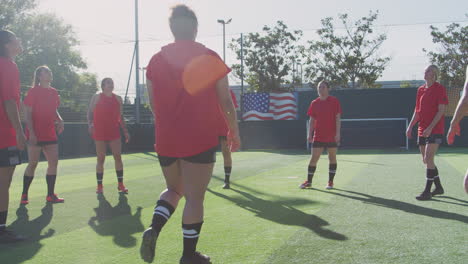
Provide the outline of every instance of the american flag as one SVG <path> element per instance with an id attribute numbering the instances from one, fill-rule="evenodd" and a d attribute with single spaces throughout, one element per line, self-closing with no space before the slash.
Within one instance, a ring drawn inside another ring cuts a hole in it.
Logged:
<path id="1" fill-rule="evenodd" d="M 243 119 L 246 121 L 278 120 L 297 120 L 297 98 L 296 93 L 288 92 L 286 93 L 249 93 L 244 95 L 242 100 L 243 106 Z"/>

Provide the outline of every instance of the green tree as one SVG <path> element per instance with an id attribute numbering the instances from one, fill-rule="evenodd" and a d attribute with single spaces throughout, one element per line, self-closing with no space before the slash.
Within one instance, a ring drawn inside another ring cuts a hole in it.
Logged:
<path id="1" fill-rule="evenodd" d="M 306 73 L 309 81 L 314 83 L 321 79 L 326 79 L 334 86 L 339 86 L 345 88 L 370 88 L 377 87 L 375 82 L 381 75 L 390 60 L 390 57 L 379 57 L 378 50 L 387 38 L 385 34 L 375 34 L 373 26 L 378 16 L 378 12 L 371 11 L 367 17 L 363 17 L 355 22 L 349 22 L 347 14 L 340 14 L 339 19 L 344 29 L 344 34 L 339 34 L 335 29 L 333 17 L 328 17 L 321 20 L 322 26 L 317 32 L 320 39 L 316 41 L 309 41 L 305 51 L 307 59 L 306 65 Z"/>
<path id="2" fill-rule="evenodd" d="M 462 87 L 465 80 L 465 70 L 468 63 L 468 26 L 462 26 L 457 23 L 453 23 L 446 27 L 446 31 L 440 31 L 436 26 L 431 26 L 431 35 L 435 44 L 438 44 L 439 48 L 438 51 L 428 51 L 425 49 L 422 50 L 429 56 L 431 63 L 437 65 L 441 71 L 440 78 L 440 82 L 450 87 Z"/>
<path id="3" fill-rule="evenodd" d="M 0 28 L 7 28 L 11 25 L 15 23 L 18 19 L 22 17 L 33 9 L 36 5 L 36 0 L 1 0 L 0 9 Z"/>
<path id="4" fill-rule="evenodd" d="M 274 27 L 263 26 L 263 34 L 257 33 L 250 33 L 245 36 L 243 42 L 244 66 L 244 79 L 252 91 L 261 91 L 268 92 L 274 90 L 282 90 L 282 85 L 292 83 L 292 69 L 293 61 L 299 60 L 301 46 L 297 44 L 302 36 L 302 31 L 298 30 L 294 31 L 289 31 L 287 26 L 280 20 Z M 235 39 L 229 46 L 236 54 L 238 59 L 241 60 L 241 38 Z M 241 79 L 241 64 L 234 64 L 232 67 L 236 76 Z"/>

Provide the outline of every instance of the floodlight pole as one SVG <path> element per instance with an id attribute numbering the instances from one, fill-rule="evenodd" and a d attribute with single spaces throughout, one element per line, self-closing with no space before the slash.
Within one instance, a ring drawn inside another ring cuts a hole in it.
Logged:
<path id="1" fill-rule="evenodd" d="M 135 78 L 136 83 L 136 87 L 135 112 L 136 124 L 140 124 L 140 102 L 141 97 L 140 93 L 139 74 L 140 69 L 139 64 L 139 39 L 138 12 L 138 0 L 135 0 L 135 69 L 136 73 Z"/>
<path id="2" fill-rule="evenodd" d="M 232 20 L 233 19 L 229 19 L 226 21 L 223 19 L 218 19 L 217 22 L 223 25 L 223 59 L 224 63 L 226 61 L 225 46 L 225 25 L 230 23 Z"/>

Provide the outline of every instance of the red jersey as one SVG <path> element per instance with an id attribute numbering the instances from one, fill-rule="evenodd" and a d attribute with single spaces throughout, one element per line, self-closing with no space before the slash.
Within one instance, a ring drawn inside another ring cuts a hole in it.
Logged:
<path id="1" fill-rule="evenodd" d="M 120 131 L 121 118 L 120 103 L 115 94 L 110 95 L 112 96 L 107 96 L 102 93 L 100 93 L 93 112 L 93 122 L 94 130 L 93 139 L 100 141 L 110 141 L 121 138 Z"/>
<path id="2" fill-rule="evenodd" d="M 219 105 L 216 90 L 216 82 L 228 74 L 230 70 L 216 53 L 197 42 L 183 40 L 164 46 L 161 51 L 154 55 L 148 65 L 146 76 L 152 83 L 155 120 L 155 150 L 159 155 L 173 157 L 184 157 L 196 155 L 218 145 L 219 127 Z"/>
<path id="3" fill-rule="evenodd" d="M 8 58 L 0 57 L 0 149 L 16 146 L 16 132 L 13 127 L 7 115 L 5 107 L 4 102 L 10 100 L 15 100 L 18 108 L 19 108 L 20 94 L 20 77 L 18 68 L 15 62 Z"/>
<path id="4" fill-rule="evenodd" d="M 220 134 L 218 135 L 223 136 L 227 136 L 229 129 L 227 121 L 226 121 L 222 110 L 220 106 L 219 109 L 219 114 Z M 230 90 L 231 97 L 235 108 L 239 107 L 238 106 L 235 94 Z"/>
<path id="5" fill-rule="evenodd" d="M 32 108 L 32 119 L 34 132 L 38 141 L 56 141 L 57 137 L 55 127 L 55 121 L 57 120 L 57 116 L 56 111 L 60 104 L 60 98 L 58 92 L 52 87 L 47 88 L 36 86 L 29 90 L 24 100 L 24 104 Z M 29 132 L 30 131 L 26 130 L 26 135 L 29 136 Z"/>
<path id="6" fill-rule="evenodd" d="M 316 142 L 327 142 L 325 143 L 335 142 L 336 130 L 336 116 L 342 113 L 341 107 L 339 101 L 336 97 L 329 95 L 325 100 L 321 100 L 320 97 L 312 101 L 308 110 L 307 115 L 314 119 L 314 134 L 313 141 Z"/>
<path id="7" fill-rule="evenodd" d="M 444 105 L 448 105 L 448 98 L 446 92 L 446 88 L 442 85 L 436 82 L 427 89 L 424 85 L 418 88 L 417 94 L 415 111 L 419 113 L 419 117 L 418 136 L 422 136 L 424 131 L 430 124 L 433 120 L 438 111 L 438 106 L 442 104 Z M 444 134 L 444 129 L 445 119 L 443 115 L 440 120 L 432 130 L 431 134 Z"/>

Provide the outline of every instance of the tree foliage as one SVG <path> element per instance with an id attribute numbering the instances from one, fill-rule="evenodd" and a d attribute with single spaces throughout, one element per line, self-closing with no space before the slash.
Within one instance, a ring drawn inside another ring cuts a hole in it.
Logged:
<path id="1" fill-rule="evenodd" d="M 302 36 L 302 31 L 298 30 L 293 31 L 289 31 L 287 26 L 282 21 L 278 21 L 274 27 L 264 26 L 262 33 L 250 33 L 245 36 L 243 40 L 244 70 L 243 78 L 253 91 L 262 91 L 266 92 L 284 89 L 284 85 L 292 82 L 292 69 L 293 62 L 299 60 L 301 46 L 297 44 Z M 241 60 L 241 38 L 235 39 L 229 46 L 236 54 L 238 59 Z M 239 63 L 232 66 L 235 76 L 242 78 L 241 66 Z"/>
<path id="2" fill-rule="evenodd" d="M 339 34 L 335 27 L 333 17 L 328 17 L 321 20 L 322 26 L 317 32 L 319 37 L 318 41 L 309 41 L 305 51 L 307 59 L 306 73 L 309 80 L 314 83 L 321 79 L 327 79 L 332 85 L 344 88 L 371 87 L 376 87 L 375 82 L 381 75 L 390 60 L 390 57 L 381 57 L 378 52 L 379 49 L 386 39 L 386 34 L 375 34 L 373 26 L 378 17 L 378 12 L 371 11 L 367 17 L 363 17 L 355 22 L 350 22 L 347 14 L 340 14 L 339 19 L 344 29 L 344 33 Z"/>
<path id="3" fill-rule="evenodd" d="M 462 87 L 465 80 L 465 70 L 468 64 L 468 26 L 462 26 L 457 23 L 453 23 L 446 27 L 446 31 L 440 31 L 436 26 L 431 26 L 431 35 L 435 44 L 438 44 L 438 51 L 428 51 L 425 49 L 422 50 L 429 56 L 431 63 L 437 65 L 441 71 L 440 78 L 440 82 L 450 87 Z"/>

